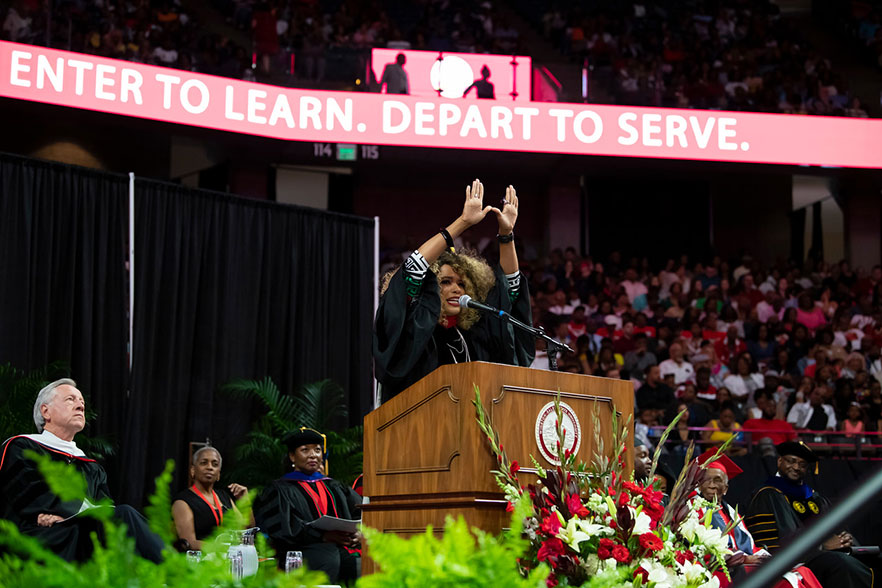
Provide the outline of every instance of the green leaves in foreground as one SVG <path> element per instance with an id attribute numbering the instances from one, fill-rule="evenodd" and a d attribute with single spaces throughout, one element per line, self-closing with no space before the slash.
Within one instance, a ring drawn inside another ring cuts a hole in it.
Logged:
<path id="1" fill-rule="evenodd" d="M 470 530 L 462 517 L 457 520 L 448 517 L 442 538 L 437 538 L 429 527 L 425 534 L 415 536 L 407 540 L 371 529 L 364 529 L 369 548 L 369 554 L 382 570 L 371 575 L 360 578 L 358 588 L 396 588 L 403 587 L 424 588 L 471 587 L 544 588 L 549 569 L 544 563 L 532 571 L 528 577 L 522 577 L 517 561 L 527 547 L 528 541 L 522 537 L 523 521 L 530 511 L 529 497 L 524 496 L 518 503 L 512 517 L 512 528 L 498 537 L 476 529 Z"/>
<path id="2" fill-rule="evenodd" d="M 163 562 L 157 565 L 138 556 L 135 550 L 134 540 L 128 537 L 125 526 L 113 521 L 111 508 L 89 509 L 81 515 L 99 519 L 105 540 L 99 541 L 95 533 L 91 534 L 94 550 L 91 560 L 80 564 L 67 562 L 43 547 L 39 541 L 23 534 L 10 521 L 0 520 L 0 588 L 159 588 L 314 588 L 327 580 L 326 574 L 300 569 L 286 575 L 278 572 L 274 561 L 264 562 L 256 575 L 236 581 L 232 580 L 229 563 L 222 558 L 228 546 L 218 541 L 211 541 L 203 550 L 207 557 L 197 564 L 188 563 L 185 555 L 166 548 Z M 83 476 L 71 467 L 31 451 L 26 456 L 36 462 L 52 491 L 66 501 L 81 501 L 85 496 L 87 487 Z M 151 498 L 147 510 L 149 526 L 167 541 L 172 537 L 169 485 L 174 462 L 168 462 L 163 472 L 157 479 L 157 490 Z M 250 498 L 239 502 L 243 517 L 225 517 L 223 532 L 231 528 L 242 528 L 250 516 Z M 271 551 L 264 544 L 257 546 L 262 556 Z"/>

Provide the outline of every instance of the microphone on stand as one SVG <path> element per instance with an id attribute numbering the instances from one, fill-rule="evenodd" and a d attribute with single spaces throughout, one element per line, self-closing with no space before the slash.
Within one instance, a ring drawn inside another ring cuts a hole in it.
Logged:
<path id="1" fill-rule="evenodd" d="M 471 308 L 486 313 L 492 314 L 501 317 L 506 316 L 505 312 L 472 299 L 469 295 L 465 294 L 459 298 L 459 304 L 461 308 Z"/>

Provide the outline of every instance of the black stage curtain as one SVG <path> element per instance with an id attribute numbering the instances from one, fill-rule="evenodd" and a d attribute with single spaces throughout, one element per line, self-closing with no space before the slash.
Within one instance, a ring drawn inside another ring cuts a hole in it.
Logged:
<path id="1" fill-rule="evenodd" d="M 182 481 L 188 440 L 204 441 L 207 436 L 231 460 L 233 446 L 249 430 L 250 405 L 219 392 L 219 387 L 231 379 L 271 376 L 284 393 L 306 383 L 329 377 L 341 385 L 348 395 L 352 422 L 357 424 L 371 407 L 371 344 L 373 276 L 373 223 L 366 219 L 194 190 L 160 182 L 137 180 L 136 189 L 135 317 L 132 386 L 123 451 L 127 501 L 139 505 L 167 458 L 176 458 Z"/>
<path id="2" fill-rule="evenodd" d="M 127 341 L 128 337 L 126 264 L 128 179 L 124 176 L 0 154 L 0 363 L 10 362 L 19 369 L 31 370 L 59 360 L 70 362 L 71 374 L 99 416 L 88 429 L 91 434 L 104 435 L 115 441 L 119 431 L 127 380 Z"/>

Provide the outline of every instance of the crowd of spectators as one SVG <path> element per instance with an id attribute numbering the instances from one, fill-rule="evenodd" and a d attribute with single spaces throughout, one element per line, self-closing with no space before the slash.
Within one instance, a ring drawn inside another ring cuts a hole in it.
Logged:
<path id="1" fill-rule="evenodd" d="M 829 15 L 831 23 L 842 31 L 850 38 L 860 51 L 864 53 L 872 64 L 878 68 L 882 68 L 882 3 L 878 0 L 851 0 L 846 2 L 831 1 L 827 3 L 832 10 L 821 11 L 823 16 Z"/>
<path id="2" fill-rule="evenodd" d="M 224 76 L 250 79 L 261 75 L 265 81 L 279 81 L 279 74 L 292 75 L 320 82 L 327 77 L 339 80 L 341 71 L 353 81 L 364 72 L 366 54 L 371 47 L 483 53 L 513 53 L 518 50 L 519 32 L 487 1 L 480 3 L 445 0 L 426 0 L 420 3 L 368 2 L 330 0 L 298 2 L 290 0 L 214 0 L 212 20 L 228 26 L 205 27 L 177 0 L 59 0 L 48 4 L 34 0 L 18 0 L 1 9 L 2 39 Z"/>
<path id="3" fill-rule="evenodd" d="M 564 53 L 579 61 L 587 59 L 591 67 L 591 82 L 604 88 L 617 103 L 634 105 L 866 117 L 859 99 L 850 94 L 846 80 L 835 72 L 829 60 L 816 52 L 790 21 L 781 17 L 778 5 L 770 0 L 634 0 L 609 4 L 582 0 L 551 7 L 542 17 L 544 35 Z"/>
<path id="4" fill-rule="evenodd" d="M 571 248 L 553 251 L 547 261 L 522 262 L 522 269 L 529 278 L 535 322 L 576 351 L 559 358 L 561 370 L 631 380 L 635 389 L 637 436 L 645 436 L 652 427 L 667 425 L 682 410 L 688 411 L 668 441 L 669 449 L 683 452 L 691 439 L 717 445 L 732 437 L 743 442 L 745 429 L 762 431 L 754 435 L 760 449 L 773 452 L 772 445 L 801 435 L 809 442 L 852 444 L 866 432 L 882 430 L 882 267 L 853 270 L 846 260 L 830 266 L 820 262 L 808 272 L 792 264 L 765 268 L 748 255 L 731 263 L 716 256 L 706 263 L 692 263 L 687 257 L 668 261 L 660 271 L 651 269 L 646 259 L 625 261 L 616 253 L 602 263 L 579 255 Z M 548 368 L 548 358 L 540 341 L 534 367 Z M 735 444 L 730 451 L 745 452 L 744 444 Z M 830 438 L 826 431 L 842 431 Z"/>
<path id="5" fill-rule="evenodd" d="M 173 0 L 56 0 L 49 4 L 32 0 L 17 0 L 0 12 L 3 23 L 3 39 L 142 63 L 239 78 L 246 77 L 250 70 L 251 56 L 250 49 L 228 37 L 203 31 L 200 22 L 178 2 Z"/>
<path id="6" fill-rule="evenodd" d="M 494 8 L 492 2 L 471 3 L 447 0 L 427 0 L 418 3 L 360 2 L 354 0 L 294 3 L 289 0 L 268 0 L 255 3 L 249 0 L 236 0 L 217 4 L 228 21 L 243 30 L 250 26 L 255 46 L 263 67 L 268 71 L 278 62 L 289 66 L 284 57 L 293 54 L 303 61 L 302 76 L 320 81 L 326 74 L 328 52 L 362 52 L 373 47 L 476 53 L 514 53 L 520 34 Z"/>
<path id="7" fill-rule="evenodd" d="M 476 53 L 530 53 L 519 31 L 493 2 L 469 3 L 462 0 L 423 0 L 417 3 L 344 0 L 213 0 L 217 20 L 237 29 L 239 34 L 222 34 L 217 27 L 205 27 L 177 0 L 60 0 L 48 4 L 33 0 L 16 0 L 0 12 L 3 39 L 231 77 L 280 82 L 280 73 L 318 82 L 361 77 L 370 47 Z M 562 52 L 579 60 L 586 56 L 592 67 L 592 84 L 605 86 L 614 102 L 623 104 L 867 117 L 859 99 L 849 93 L 847 83 L 779 13 L 777 5 L 770 0 L 633 0 L 611 4 L 583 0 L 550 8 L 541 18 L 545 35 Z M 869 49 L 882 55 L 880 12 L 871 5 L 865 10 L 854 10 L 853 32 Z"/>

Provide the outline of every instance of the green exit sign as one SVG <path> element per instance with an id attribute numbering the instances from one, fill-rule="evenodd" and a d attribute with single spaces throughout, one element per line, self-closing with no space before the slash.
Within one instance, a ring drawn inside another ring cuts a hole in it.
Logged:
<path id="1" fill-rule="evenodd" d="M 357 146 L 354 144 L 337 144 L 337 161 L 356 161 L 357 157 Z"/>

